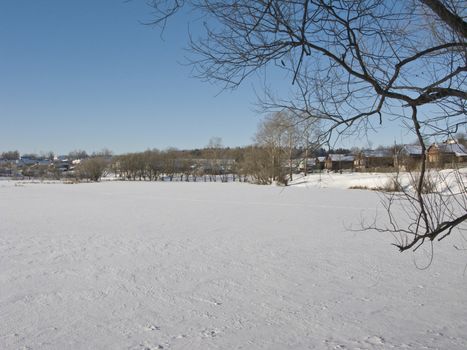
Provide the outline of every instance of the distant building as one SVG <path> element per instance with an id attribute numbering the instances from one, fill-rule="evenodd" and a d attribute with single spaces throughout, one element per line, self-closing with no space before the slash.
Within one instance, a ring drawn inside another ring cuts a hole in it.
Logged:
<path id="1" fill-rule="evenodd" d="M 329 154 L 325 162 L 325 169 L 329 170 L 330 171 L 337 171 L 349 169 L 353 169 L 354 163 L 354 156 L 352 155 L 336 154 Z"/>
<path id="2" fill-rule="evenodd" d="M 430 146 L 427 151 L 427 159 L 429 164 L 436 167 L 443 167 L 447 165 L 452 165 L 467 162 L 467 151 L 466 147 L 452 140 L 449 140 L 444 143 L 440 144 L 435 143 Z"/>
<path id="3" fill-rule="evenodd" d="M 379 149 L 377 150 L 364 150 L 358 153 L 355 157 L 354 164 L 354 168 L 358 170 L 370 169 L 387 168 L 394 166 L 394 155 L 392 150 L 388 149 Z"/>
<path id="4" fill-rule="evenodd" d="M 317 168 L 320 170 L 324 170 L 325 166 L 326 158 L 325 156 L 320 156 L 316 158 L 317 162 Z"/>
<path id="5" fill-rule="evenodd" d="M 22 157 L 20 159 L 16 161 L 17 166 L 20 167 L 24 167 L 31 166 L 37 164 L 37 160 L 36 158 Z"/>
<path id="6" fill-rule="evenodd" d="M 422 159 L 423 152 L 422 151 L 422 147 L 419 145 L 404 145 L 398 149 L 395 153 L 394 166 L 401 170 L 407 170 L 405 171 L 412 170 L 418 168 Z"/>
<path id="7" fill-rule="evenodd" d="M 317 168 L 317 159 L 315 158 L 309 158 L 301 160 L 298 164 L 298 168 L 297 166 L 299 172 L 307 172 L 312 171 Z"/>

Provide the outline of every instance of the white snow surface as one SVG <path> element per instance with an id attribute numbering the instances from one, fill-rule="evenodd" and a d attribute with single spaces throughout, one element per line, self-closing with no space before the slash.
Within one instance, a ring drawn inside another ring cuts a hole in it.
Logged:
<path id="1" fill-rule="evenodd" d="M 363 187 L 369 189 L 379 189 L 387 187 L 388 183 L 396 181 L 406 189 L 412 188 L 418 182 L 418 172 L 409 173 L 405 172 L 395 173 L 364 173 L 352 172 L 344 173 L 324 172 L 322 173 L 316 173 L 305 176 L 301 175 L 296 175 L 290 185 L 301 187 L 338 188 L 345 189 Z M 425 179 L 433 184 L 437 191 L 450 195 L 453 193 L 465 192 L 467 183 L 467 168 L 462 168 L 457 170 L 450 169 L 442 170 L 431 169 L 427 170 Z"/>
<path id="2" fill-rule="evenodd" d="M 0 349 L 467 349 L 467 277 L 463 273 L 467 263 L 467 252 L 452 247 L 464 243 L 458 234 L 435 245 L 433 262 L 427 270 L 418 269 L 429 260 L 423 251 L 400 253 L 391 245 L 394 241 L 390 235 L 368 231 L 349 231 L 348 227 L 358 223 L 361 215 L 375 215 L 380 198 L 375 192 L 311 186 L 274 187 L 232 183 L 109 182 L 93 184 L 28 183 L 0 181 Z"/>

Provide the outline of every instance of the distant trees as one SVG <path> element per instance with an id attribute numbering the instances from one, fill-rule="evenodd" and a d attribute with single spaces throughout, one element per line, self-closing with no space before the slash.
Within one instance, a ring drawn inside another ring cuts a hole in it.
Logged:
<path id="1" fill-rule="evenodd" d="M 42 152 L 40 153 L 40 157 L 41 159 L 45 159 L 51 161 L 53 161 L 55 157 L 55 155 L 53 151 L 49 151 L 47 152 Z"/>
<path id="2" fill-rule="evenodd" d="M 68 157 L 69 159 L 74 160 L 81 159 L 85 159 L 89 157 L 86 151 L 82 150 L 76 150 L 69 152 Z"/>
<path id="3" fill-rule="evenodd" d="M 98 157 L 93 157 L 85 159 L 86 160 L 81 161 L 76 170 L 76 172 L 79 178 L 87 179 L 91 181 L 98 182 L 105 173 L 109 165 L 109 161 L 103 157 L 97 156 Z"/>
<path id="4" fill-rule="evenodd" d="M 205 150 L 206 158 L 208 163 L 203 167 L 207 168 L 202 172 L 209 174 L 215 180 L 217 175 L 219 175 L 222 182 L 226 182 L 227 180 L 226 176 L 229 171 L 231 171 L 229 161 L 230 160 L 226 155 L 226 150 L 222 143 L 222 138 L 218 137 L 212 137 L 209 142 Z"/>
<path id="5" fill-rule="evenodd" d="M 102 151 L 95 152 L 94 151 L 90 157 L 84 150 L 76 150 L 69 153 L 70 160 L 78 160 L 79 162 L 76 167 L 74 171 L 74 176 L 80 179 L 86 179 L 91 181 L 98 182 L 108 171 L 112 169 L 112 151 L 105 149 L 100 150 Z"/>
<path id="6" fill-rule="evenodd" d="M 158 179 L 163 170 L 160 151 L 156 149 L 152 150 L 149 150 L 144 152 L 144 158 L 146 165 L 146 169 L 148 176 L 149 181 L 154 181 Z"/>
<path id="7" fill-rule="evenodd" d="M 148 178 L 152 179 L 153 172 L 150 167 L 151 161 L 149 150 L 144 153 L 131 153 L 118 156 L 114 158 L 113 162 L 116 173 L 125 179 L 132 180 L 142 180 Z"/>
<path id="8" fill-rule="evenodd" d="M 93 152 L 91 156 L 93 157 L 97 157 L 110 158 L 112 157 L 113 153 L 110 149 L 106 148 L 104 148 L 99 151 L 95 152 Z M 84 154 L 82 155 L 85 155 L 85 151 Z M 84 158 L 86 158 L 85 156 Z"/>
<path id="9" fill-rule="evenodd" d="M 196 181 L 199 177 L 208 176 L 210 181 L 217 181 L 218 177 L 222 181 L 226 181 L 226 176 L 234 170 L 229 163 L 236 159 L 228 157 L 234 157 L 234 150 L 227 149 L 222 146 L 221 139 L 217 138 L 210 141 L 209 145 L 202 150 L 190 151 L 179 150 L 172 148 L 162 151 L 155 149 L 137 153 L 130 153 L 117 156 L 113 158 L 112 169 L 119 177 L 129 180 L 147 180 L 151 181 L 162 180 L 162 177 L 170 181 L 176 179 L 182 181 Z"/>
<path id="10" fill-rule="evenodd" d="M 162 153 L 163 165 L 163 170 L 166 176 L 172 181 L 177 171 L 177 164 L 176 160 L 178 157 L 178 152 L 175 148 L 170 148 L 166 150 L 166 151 Z"/>
<path id="11" fill-rule="evenodd" d="M 231 148 L 223 146 L 220 138 L 212 138 L 205 148 L 193 150 L 180 150 L 173 148 L 162 150 L 155 149 L 113 156 L 109 169 L 121 179 L 135 181 L 207 181 L 211 182 L 244 181 L 249 181 L 260 184 L 269 184 L 276 182 L 287 184 L 292 174 L 298 172 L 298 165 L 304 156 L 311 158 L 328 154 L 324 149 L 318 148 L 316 137 L 319 130 L 313 130 L 316 125 L 311 124 L 305 132 L 302 124 L 294 124 L 294 119 L 287 113 L 277 113 L 271 115 L 260 123 L 255 138 L 255 144 L 251 146 Z"/>
<path id="12" fill-rule="evenodd" d="M 1 153 L 1 158 L 5 160 L 13 161 L 14 160 L 18 160 L 20 157 L 20 155 L 18 151 L 16 150 L 14 151 L 9 151 Z"/>
<path id="13" fill-rule="evenodd" d="M 307 175 L 308 173 L 308 167 L 307 163 L 309 157 L 314 156 L 320 148 L 321 144 L 320 136 L 322 135 L 322 131 L 320 125 L 320 120 L 317 118 L 299 118 L 299 121 L 295 124 L 298 132 L 298 146 L 304 150 L 302 159 L 304 166 L 304 174 Z"/>
<path id="14" fill-rule="evenodd" d="M 245 149 L 244 156 L 239 166 L 239 176 L 243 176 L 243 179 L 250 178 L 253 183 L 264 185 L 270 184 L 273 180 L 274 174 L 273 166 L 271 158 L 271 154 L 266 148 L 258 146 L 251 146 Z"/>

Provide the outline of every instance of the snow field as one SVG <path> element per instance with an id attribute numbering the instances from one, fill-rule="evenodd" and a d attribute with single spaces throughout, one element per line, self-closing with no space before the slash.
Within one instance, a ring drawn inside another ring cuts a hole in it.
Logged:
<path id="1" fill-rule="evenodd" d="M 360 215 L 371 216 L 377 212 L 379 197 L 374 192 L 331 188 L 258 186 L 235 183 L 145 183 L 113 182 L 77 185 L 0 182 L 0 349 L 409 349 L 467 349 L 467 278 L 463 274 L 467 261 L 466 252 L 454 249 L 453 244 L 462 245 L 462 237 L 453 237 L 436 245 L 434 263 L 426 270 L 417 269 L 414 263 L 422 265 L 429 260 L 423 252 L 401 254 L 391 245 L 393 237 L 379 233 L 348 231 L 348 226 L 358 225 Z"/>

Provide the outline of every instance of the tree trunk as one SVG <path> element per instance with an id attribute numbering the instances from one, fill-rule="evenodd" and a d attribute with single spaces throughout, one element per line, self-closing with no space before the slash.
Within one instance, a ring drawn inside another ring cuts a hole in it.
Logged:
<path id="1" fill-rule="evenodd" d="M 460 17 L 453 13 L 438 0 L 418 0 L 430 8 L 433 12 L 437 14 L 441 20 L 445 22 L 449 27 L 457 33 L 464 38 L 467 38 L 467 23 Z"/>

